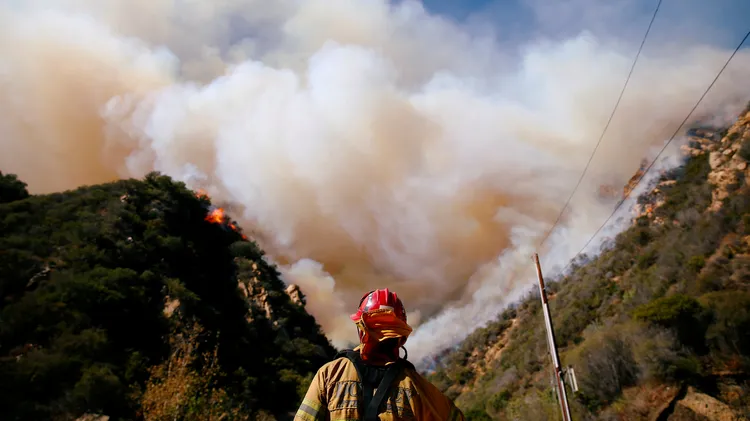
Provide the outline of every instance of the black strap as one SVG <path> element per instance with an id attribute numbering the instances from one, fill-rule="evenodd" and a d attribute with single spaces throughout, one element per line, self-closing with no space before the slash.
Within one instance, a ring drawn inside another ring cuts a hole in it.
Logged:
<path id="1" fill-rule="evenodd" d="M 366 370 L 358 352 L 351 350 L 345 350 L 338 353 L 334 359 L 345 357 L 349 359 L 354 365 L 363 386 L 362 407 L 365 410 L 361 412 L 361 419 L 365 421 L 378 421 L 378 410 L 388 392 L 391 388 L 396 378 L 405 366 L 409 366 L 414 367 L 411 363 L 403 359 L 399 359 L 388 367 L 385 374 L 379 384 L 376 392 L 373 397 L 373 385 L 366 380 L 365 374 Z"/>
<path id="2" fill-rule="evenodd" d="M 387 370 L 385 375 L 378 386 L 377 391 L 370 402 L 365 408 L 365 421 L 378 421 L 378 410 L 382 402 L 397 376 L 401 372 L 402 366 L 400 360 L 390 365 Z"/>

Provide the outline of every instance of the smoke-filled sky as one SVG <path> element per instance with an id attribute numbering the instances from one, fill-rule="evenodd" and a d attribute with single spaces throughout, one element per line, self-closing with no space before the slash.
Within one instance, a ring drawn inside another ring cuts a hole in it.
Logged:
<path id="1" fill-rule="evenodd" d="M 364 291 L 389 286 L 403 298 L 415 331 L 407 346 L 414 360 L 454 343 L 534 284 L 530 254 L 557 216 L 596 143 L 620 91 L 656 2 L 643 0 L 489 1 L 281 0 L 57 0 L 0 0 L 0 171 L 18 174 L 38 194 L 160 171 L 209 192 L 216 203 L 229 205 L 234 218 L 262 244 L 289 282 L 298 283 L 308 298 L 308 307 L 337 347 L 357 339 L 349 317 Z M 739 25 L 750 7 L 745 0 L 706 2 L 665 0 L 617 115 L 561 225 L 541 252 L 546 263 L 565 263 L 608 215 L 616 199 L 598 196 L 600 185 L 622 186 L 648 155 L 671 135 L 747 30 Z M 697 113 L 698 117 L 731 116 L 749 100 L 750 54 L 740 52 Z"/>

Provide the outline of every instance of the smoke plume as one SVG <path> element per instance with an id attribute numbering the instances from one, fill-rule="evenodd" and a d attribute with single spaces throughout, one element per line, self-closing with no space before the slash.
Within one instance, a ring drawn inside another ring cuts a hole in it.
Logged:
<path id="1" fill-rule="evenodd" d="M 409 350 L 413 360 L 456 342 L 534 284 L 530 255 L 555 220 L 600 135 L 629 70 L 640 38 L 614 39 L 583 30 L 562 38 L 532 38 L 512 43 L 431 14 L 417 1 L 351 0 L 198 0 L 187 2 L 164 0 L 0 0 L 0 170 L 17 174 L 38 194 L 159 171 L 208 192 L 215 201 L 231 204 L 234 218 L 259 241 L 290 282 L 298 283 L 308 298 L 308 307 L 338 347 L 357 339 L 349 316 L 363 293 L 378 287 L 390 287 L 403 298 L 415 332 Z M 542 253 L 546 263 L 565 263 L 607 216 L 616 200 L 599 195 L 602 184 L 621 188 L 648 155 L 671 135 L 732 51 L 707 44 L 648 44 L 616 115 L 579 191 Z M 740 52 L 698 111 L 698 117 L 736 112 L 747 98 L 750 54 Z"/>

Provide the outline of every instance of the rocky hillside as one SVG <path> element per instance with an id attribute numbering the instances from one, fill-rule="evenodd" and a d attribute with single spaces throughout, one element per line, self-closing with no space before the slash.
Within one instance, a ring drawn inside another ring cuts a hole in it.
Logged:
<path id="1" fill-rule="evenodd" d="M 104 420 L 245 419 L 284 419 L 295 410 L 314 372 L 336 352 L 304 307 L 304 296 L 293 286 L 285 287 L 276 268 L 264 261 L 262 251 L 223 214 L 219 214 L 207 198 L 164 176 L 152 173 L 143 180 L 128 180 L 49 195 L 29 196 L 23 183 L 13 176 L 0 174 L 0 391 L 0 420 L 53 420 L 100 419 Z"/>
<path id="2" fill-rule="evenodd" d="M 691 142 L 684 148 L 685 164 L 661 176 L 653 190 L 639 198 L 631 227 L 617 236 L 598 257 L 579 259 L 567 276 L 548 282 L 550 304 L 563 366 L 574 367 L 579 391 L 568 390 L 574 420 L 737 420 L 750 418 L 750 167 L 750 113 L 744 112 L 732 126 L 723 130 L 690 130 Z M 461 345 L 441 356 L 431 379 L 450 395 L 472 420 L 560 420 L 553 384 L 542 313 L 537 292 L 532 288 L 527 298 L 503 312 L 496 320 L 471 334 Z"/>

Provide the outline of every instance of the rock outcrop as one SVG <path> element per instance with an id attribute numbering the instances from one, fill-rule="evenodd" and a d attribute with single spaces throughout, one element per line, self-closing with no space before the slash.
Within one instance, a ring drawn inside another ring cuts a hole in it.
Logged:
<path id="1" fill-rule="evenodd" d="M 678 407 L 674 414 L 667 419 L 670 421 L 676 421 L 698 419 L 704 419 L 710 421 L 736 421 L 741 420 L 745 421 L 748 419 L 738 414 L 727 405 L 719 400 L 703 393 L 698 392 L 689 387 L 688 392 L 684 398 L 677 402 Z M 694 415 L 698 416 L 691 418 Z"/>
<path id="2" fill-rule="evenodd" d="M 286 289 L 285 292 L 289 295 L 291 300 L 296 304 L 304 307 L 306 304 L 304 297 L 298 285 L 294 284 L 290 284 Z"/>
<path id="3" fill-rule="evenodd" d="M 748 154 L 742 152 L 750 137 L 750 111 L 741 116 L 727 132 L 716 149 L 711 152 L 709 158 L 711 169 L 708 180 L 714 187 L 710 211 L 718 211 L 722 206 L 723 200 L 728 197 L 733 190 L 739 187 L 740 183 L 750 181 L 750 171 L 747 160 Z"/>
<path id="4" fill-rule="evenodd" d="M 726 132 L 723 136 L 716 131 L 706 129 L 694 130 L 688 130 L 689 142 L 680 148 L 684 156 L 691 157 L 707 154 L 710 167 L 708 179 L 713 186 L 712 202 L 708 209 L 713 212 L 720 210 L 724 199 L 743 182 L 750 182 L 750 166 L 747 159 L 742 156 L 750 157 L 750 153 L 746 155 L 741 152 L 746 141 L 750 139 L 750 112 L 742 115 Z M 654 216 L 656 210 L 664 204 L 661 192 L 662 187 L 674 184 L 676 180 L 663 180 L 652 191 L 641 196 L 633 209 L 634 221 L 641 217 L 646 217 L 658 224 L 664 222 Z M 625 195 L 629 194 L 636 187 L 638 179 L 642 176 L 644 167 L 643 163 L 639 169 L 624 188 Z"/>

